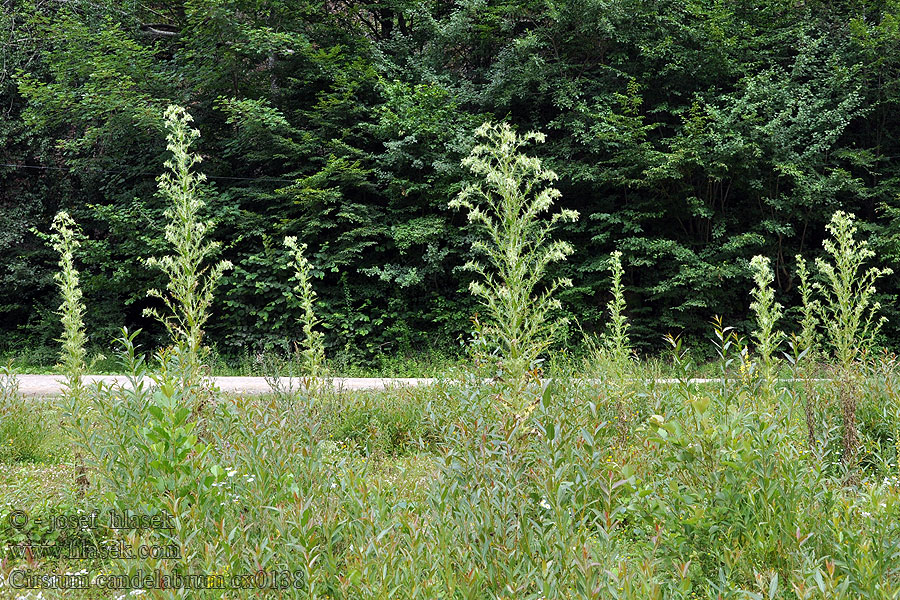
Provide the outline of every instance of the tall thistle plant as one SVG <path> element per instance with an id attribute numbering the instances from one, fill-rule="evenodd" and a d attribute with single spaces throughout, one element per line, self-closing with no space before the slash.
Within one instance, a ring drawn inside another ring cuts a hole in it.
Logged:
<path id="1" fill-rule="evenodd" d="M 565 319 L 552 317 L 551 313 L 561 306 L 555 294 L 558 290 L 572 285 L 570 280 L 561 277 L 544 284 L 548 268 L 553 263 L 564 260 L 575 251 L 568 242 L 553 239 L 552 235 L 559 223 L 578 220 L 578 213 L 573 210 L 561 210 L 544 219 L 561 193 L 551 185 L 558 177 L 556 173 L 544 167 L 539 159 L 522 153 L 522 147 L 531 142 L 544 142 L 545 136 L 537 131 L 518 136 L 508 124 L 485 123 L 474 132 L 480 142 L 462 162 L 479 180 L 465 186 L 456 198 L 449 203 L 450 208 L 468 210 L 468 221 L 478 227 L 484 237 L 473 242 L 473 250 L 485 258 L 468 262 L 465 266 L 478 276 L 470 285 L 470 290 L 484 306 L 486 319 L 481 334 L 490 345 L 501 349 L 503 377 L 514 385 L 520 385 Z"/>
<path id="2" fill-rule="evenodd" d="M 875 299 L 877 280 L 893 272 L 888 268 L 864 267 L 866 261 L 874 256 L 866 241 L 857 240 L 855 236 L 857 229 L 852 214 L 837 210 L 826 228 L 831 237 L 823 242 L 826 252 L 831 256 L 831 262 L 821 258 L 815 260 L 823 281 L 813 284 L 822 297 L 820 315 L 827 338 L 835 353 L 840 370 L 840 400 L 842 411 L 843 460 L 850 465 L 855 461 L 858 443 L 856 423 L 856 396 L 854 366 L 862 352 L 873 345 L 875 337 L 886 318 L 876 316 L 881 306 Z"/>
<path id="3" fill-rule="evenodd" d="M 831 262 L 821 258 L 816 258 L 816 265 L 824 281 L 813 285 L 821 294 L 820 316 L 828 339 L 841 366 L 848 369 L 864 349 L 871 346 L 885 318 L 877 316 L 881 304 L 874 300 L 877 280 L 892 273 L 891 269 L 874 267 L 864 268 L 865 262 L 875 255 L 866 241 L 855 240 L 856 228 L 854 215 L 843 211 L 836 211 L 826 229 L 832 237 L 823 241 L 826 252 L 831 256 Z"/>
<path id="4" fill-rule="evenodd" d="M 202 160 L 198 155 L 190 151 L 191 145 L 199 136 L 199 131 L 189 127 L 192 118 L 182 107 L 170 106 L 165 113 L 168 148 L 173 157 L 165 162 L 166 172 L 157 179 L 161 195 L 169 201 L 166 217 L 165 238 L 172 245 L 173 254 L 148 260 L 150 264 L 159 267 L 168 277 L 166 292 L 151 289 L 148 295 L 162 299 L 169 313 L 164 316 L 154 309 L 146 309 L 145 314 L 156 317 L 166 326 L 185 365 L 185 372 L 189 380 L 195 381 L 200 371 L 203 328 L 208 318 L 215 288 L 225 271 L 233 266 L 227 261 L 219 261 L 210 268 L 203 266 L 218 250 L 220 244 L 207 240 L 213 222 L 203 220 L 201 216 L 205 206 L 200 187 L 205 178 L 203 174 L 194 172 L 192 168 Z"/>
<path id="5" fill-rule="evenodd" d="M 617 413 L 618 442 L 624 447 L 627 442 L 630 422 L 634 413 L 632 406 L 633 393 L 628 382 L 630 371 L 632 351 L 628 332 L 630 324 L 624 313 L 626 308 L 623 283 L 624 271 L 621 260 L 622 254 L 619 250 L 610 254 L 609 268 L 611 275 L 610 289 L 612 297 L 607 304 L 608 320 L 606 330 L 603 335 L 604 354 L 608 359 L 606 366 L 613 368 L 612 377 L 605 377 L 610 383 L 608 392 L 614 400 Z"/>
<path id="6" fill-rule="evenodd" d="M 622 254 L 619 250 L 611 253 L 609 267 L 611 274 L 611 288 L 612 298 L 607 304 L 609 318 L 605 340 L 608 350 L 616 364 L 621 366 L 627 364 L 632 352 L 630 339 L 628 333 L 630 324 L 624 313 L 626 306 L 623 281 L 624 271 L 621 260 Z"/>
<path id="7" fill-rule="evenodd" d="M 309 261 L 305 256 L 306 244 L 299 245 L 295 236 L 287 236 L 285 240 L 285 245 L 291 253 L 294 264 L 297 283 L 295 291 L 299 298 L 303 311 L 301 319 L 304 335 L 302 355 L 304 371 L 310 377 L 314 378 L 323 374 L 325 366 L 324 337 L 322 333 L 315 329 L 320 322 L 315 313 L 316 293 L 312 287 Z"/>
<path id="8" fill-rule="evenodd" d="M 52 246 L 59 256 L 59 271 L 54 275 L 62 297 L 62 302 L 58 311 L 63 328 L 60 359 L 70 393 L 74 396 L 79 396 L 83 388 L 82 378 L 85 371 L 85 350 L 86 336 L 84 322 L 85 308 L 79 281 L 79 273 L 75 266 L 75 253 L 79 245 L 76 223 L 68 213 L 63 211 L 57 214 L 52 222 L 50 240 Z"/>
<path id="9" fill-rule="evenodd" d="M 63 211 L 56 215 L 51 226 L 50 243 L 59 256 L 59 271 L 54 275 L 62 297 L 58 313 L 63 327 L 60 359 L 66 379 L 66 389 L 63 395 L 63 410 L 66 417 L 64 424 L 74 439 L 83 439 L 91 427 L 84 406 L 84 398 L 85 348 L 86 338 L 84 318 L 86 312 L 79 280 L 79 273 L 74 264 L 76 250 L 79 244 L 77 225 L 70 215 Z M 75 448 L 75 459 L 77 471 L 76 483 L 82 491 L 88 486 L 87 471 L 81 449 Z"/>
<path id="10" fill-rule="evenodd" d="M 796 257 L 797 265 L 798 285 L 801 301 L 800 335 L 792 335 L 794 378 L 803 380 L 804 409 L 809 447 L 811 452 L 817 452 L 816 415 L 818 394 L 811 379 L 811 374 L 817 355 L 818 326 L 821 307 L 819 302 L 814 296 L 814 291 L 806 261 L 798 253 Z"/>
<path id="11" fill-rule="evenodd" d="M 616 376 L 623 376 L 627 370 L 633 352 L 629 335 L 630 323 L 625 315 L 626 305 L 623 280 L 624 272 L 621 259 L 622 255 L 621 251 L 613 251 L 610 256 L 608 266 L 611 276 L 610 291 L 611 297 L 606 306 L 608 317 L 605 329 L 599 336 L 594 334 L 585 335 L 584 340 L 588 353 L 589 369 L 613 370 Z"/>
<path id="12" fill-rule="evenodd" d="M 774 280 L 774 274 L 768 257 L 757 255 L 752 258 L 750 264 L 755 286 L 751 292 L 752 301 L 750 307 L 756 317 L 756 327 L 752 334 L 756 343 L 756 347 L 762 367 L 763 376 L 769 390 L 774 383 L 775 373 L 775 356 L 786 335 L 776 327 L 783 313 L 781 304 L 775 301 L 775 294 L 772 284 Z"/>
<path id="13" fill-rule="evenodd" d="M 818 315 L 821 311 L 820 303 L 814 297 L 814 292 L 808 268 L 806 262 L 801 255 L 796 255 L 797 273 L 799 281 L 799 291 L 801 299 L 801 309 L 800 332 L 798 339 L 799 346 L 798 351 L 807 357 L 815 350 L 817 338 L 817 327 L 819 323 Z"/>

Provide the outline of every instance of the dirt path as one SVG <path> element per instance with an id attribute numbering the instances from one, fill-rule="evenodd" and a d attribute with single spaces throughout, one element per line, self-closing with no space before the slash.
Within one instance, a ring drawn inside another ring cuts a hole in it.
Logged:
<path id="1" fill-rule="evenodd" d="M 56 375 L 17 375 L 21 393 L 30 397 L 51 397 L 60 395 L 64 385 L 64 377 Z M 393 387 L 415 385 L 427 385 L 432 383 L 434 379 L 390 378 L 333 378 L 332 383 L 337 389 L 383 389 Z M 272 392 L 264 377 L 213 377 L 216 384 L 224 393 L 258 395 Z M 87 384 L 100 381 L 109 385 L 128 382 L 125 376 L 84 376 Z M 282 385 L 286 387 L 291 383 L 295 390 L 300 384 L 300 379 L 281 378 Z"/>

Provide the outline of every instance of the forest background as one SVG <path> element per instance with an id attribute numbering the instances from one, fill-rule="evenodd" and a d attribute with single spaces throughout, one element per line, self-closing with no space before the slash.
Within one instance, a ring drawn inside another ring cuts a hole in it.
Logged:
<path id="1" fill-rule="evenodd" d="M 163 339 L 163 330 L 141 314 L 156 301 L 145 293 L 166 283 L 143 257 L 165 255 L 163 210 L 156 183 L 166 156 L 162 114 L 170 103 L 185 106 L 195 118 L 207 181 L 204 191 L 223 256 L 236 266 L 222 279 L 206 338 L 221 356 L 243 357 L 301 336 L 285 235 L 307 244 L 329 356 L 360 364 L 384 354 L 410 355 L 425 349 L 451 353 L 470 332 L 478 306 L 467 290 L 474 232 L 448 204 L 470 177 L 460 162 L 474 146 L 473 130 L 485 120 L 507 121 L 522 131 L 541 130 L 548 140 L 533 149 L 559 175 L 560 207 L 578 210 L 582 218 L 557 232 L 577 250 L 551 274 L 575 282 L 559 296 L 573 324 L 558 343 L 574 348 L 580 339 L 575 322 L 588 331 L 602 328 L 609 287 L 608 254 L 622 250 L 632 338 L 644 352 L 659 348 L 666 332 L 706 337 L 715 314 L 740 328 L 747 323 L 751 256 L 772 256 L 779 301 L 796 305 L 795 255 L 820 256 L 826 223 L 837 208 L 855 213 L 881 267 L 900 263 L 900 1 L 481 0 L 356 2 L 351 0 L 4 0 L 0 22 L 0 353 L 53 357 L 60 332 L 53 276 L 56 259 L 42 235 L 58 210 L 69 210 L 87 235 L 80 258 L 91 346 L 103 349 L 124 324 Z M 896 275 L 881 284 L 886 324 L 882 341 L 900 340 L 900 312 L 894 302 L 900 283 Z"/>

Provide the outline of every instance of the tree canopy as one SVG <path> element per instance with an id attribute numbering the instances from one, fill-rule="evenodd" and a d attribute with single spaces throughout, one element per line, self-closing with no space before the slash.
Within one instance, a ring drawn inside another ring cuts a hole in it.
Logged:
<path id="1" fill-rule="evenodd" d="M 896 2 L 596 0 L 463 0 L 452 2 L 322 0 L 72 0 L 17 0 L 0 8 L 0 111 L 0 347 L 49 344 L 57 337 L 52 252 L 32 229 L 47 231 L 56 211 L 67 210 L 85 231 L 80 260 L 91 341 L 104 346 L 122 324 L 160 332 L 142 313 L 156 301 L 145 292 L 165 285 L 145 258 L 165 255 L 164 202 L 155 185 L 166 155 L 163 110 L 172 103 L 186 107 L 194 117 L 207 181 L 201 185 L 222 257 L 235 265 L 221 280 L 206 338 L 226 355 L 298 337 L 301 308 L 292 293 L 292 256 L 281 242 L 289 235 L 305 244 L 330 352 L 350 349 L 357 359 L 429 345 L 453 346 L 477 309 L 467 290 L 474 235 L 463 215 L 446 207 L 472 176 L 460 163 L 475 144 L 474 130 L 487 119 L 545 133 L 548 140 L 535 151 L 559 175 L 560 207 L 580 212 L 580 220 L 559 225 L 559 233 L 576 251 L 551 274 L 575 283 L 561 295 L 564 311 L 588 329 L 602 326 L 609 293 L 608 253 L 621 249 L 633 339 L 652 349 L 667 331 L 704 332 L 714 314 L 740 325 L 747 317 L 752 255 L 770 256 L 778 298 L 789 307 L 797 294 L 795 255 L 820 256 L 829 216 L 838 209 L 856 213 L 881 265 L 900 259 L 900 6 Z M 892 303 L 887 302 L 885 336 L 895 340 L 900 320 Z M 882 284 L 888 298 L 896 295 L 898 283 L 893 277 Z"/>

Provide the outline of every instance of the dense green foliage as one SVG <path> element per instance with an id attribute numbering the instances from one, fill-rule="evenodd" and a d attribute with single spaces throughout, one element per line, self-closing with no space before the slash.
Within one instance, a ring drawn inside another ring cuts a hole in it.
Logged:
<path id="1" fill-rule="evenodd" d="M 492 139 L 467 161 L 485 176 L 485 188 L 469 187 L 454 202 L 491 235 L 475 243 L 486 259 L 473 267 L 482 278 L 472 286 L 491 319 L 475 333 L 499 339 L 502 376 L 487 378 L 473 365 L 428 382 L 373 392 L 344 392 L 340 381 L 310 377 L 284 379 L 266 373 L 272 396 L 222 395 L 200 361 L 200 326 L 210 312 L 208 292 L 221 268 L 203 271 L 209 227 L 196 219 L 195 159 L 178 140 L 190 139 L 186 113 L 174 106 L 168 110 L 172 170 L 182 176 L 160 179 L 171 200 L 165 237 L 176 252 L 163 265 L 169 280 L 172 345 L 145 356 L 126 328 L 116 342 L 122 380 L 81 386 L 83 336 L 80 279 L 72 264 L 73 224 L 62 212 L 56 223 L 64 362 L 71 366 L 61 402 L 29 406 L 10 367 L 0 371 L 0 490 L 14 488 L 0 521 L 0 541 L 9 552 L 0 571 L 0 582 L 11 587 L 77 587 L 37 597 L 93 599 L 137 595 L 156 599 L 282 597 L 349 599 L 673 599 L 900 599 L 900 368 L 895 354 L 871 351 L 878 320 L 874 283 L 888 270 L 861 267 L 872 252 L 856 236 L 854 216 L 835 211 L 824 246 L 831 259 L 815 261 L 822 278 L 812 295 L 802 268 L 804 327 L 784 360 L 774 354 L 783 339 L 769 258 L 754 256 L 750 310 L 756 315 L 753 353 L 743 336 L 717 318 L 713 327 L 716 379 L 701 380 L 681 338 L 669 337 L 674 379 L 661 379 L 652 362 L 632 361 L 619 252 L 612 252 L 608 330 L 599 339 L 588 337 L 591 354 L 578 371 L 551 359 L 543 380 L 509 368 L 529 345 L 543 348 L 553 330 L 546 323 L 559 283 L 535 297 L 533 280 L 571 248 L 548 236 L 564 212 L 538 226 L 534 219 L 558 196 L 539 160 L 515 151 L 525 141 L 505 126 L 479 128 Z M 304 313 L 303 366 L 310 376 L 323 364 L 309 264 L 295 238 L 288 236 Z M 110 511 L 161 520 L 169 526 L 118 529 L 103 517 L 77 528 L 48 517 Z M 827 378 L 815 377 L 808 355 L 836 355 Z M 829 344 L 809 346 L 801 340 L 816 339 L 813 317 L 822 321 Z M 76 561 L 80 580 L 60 581 Z M 524 323 L 510 326 L 506 319 L 521 313 Z M 77 557 L 63 548 L 95 549 Z M 775 377 L 786 366 L 793 377 Z"/>
<path id="2" fill-rule="evenodd" d="M 745 292 L 752 286 L 749 260 L 756 254 L 770 257 L 776 297 L 785 307 L 799 304 L 794 256 L 820 257 L 828 219 L 837 208 L 855 213 L 881 267 L 900 259 L 900 139 L 900 22 L 895 2 L 762 1 L 749 3 L 577 0 L 550 2 L 356 2 L 213 0 L 59 2 L 24 0 L 0 8 L 3 68 L 0 72 L 0 351 L 49 346 L 60 336 L 52 274 L 57 257 L 30 229 L 47 231 L 56 211 L 68 210 L 87 235 L 77 260 L 85 296 L 88 345 L 104 348 L 122 325 L 164 334 L 143 310 L 163 307 L 146 290 L 165 288 L 164 275 L 141 258 L 168 254 L 164 233 L 166 198 L 157 192 L 156 179 L 165 155 L 163 112 L 170 103 L 186 106 L 195 119 L 207 182 L 199 183 L 223 258 L 235 265 L 221 280 L 205 337 L 223 354 L 253 354 L 260 345 L 300 340 L 303 306 L 292 288 L 293 258 L 281 241 L 289 235 L 306 245 L 329 357 L 350 353 L 354 360 L 427 346 L 452 347 L 478 308 L 467 290 L 474 232 L 447 204 L 472 177 L 460 163 L 475 143 L 473 130 L 487 119 L 547 133 L 547 142 L 535 150 L 546 166 L 558 173 L 559 207 L 580 212 L 578 222 L 560 224 L 558 235 L 576 250 L 549 275 L 575 283 L 560 295 L 564 310 L 587 330 L 601 330 L 608 300 L 608 253 L 621 249 L 631 338 L 639 348 L 657 344 L 666 331 L 700 334 L 715 313 L 746 331 L 752 329 Z M 889 320 L 881 334 L 896 340 L 898 320 L 891 302 L 882 301 Z M 878 288 L 890 296 L 897 292 L 897 278 L 889 277 Z"/>
<path id="3" fill-rule="evenodd" d="M 900 372 L 894 356 L 879 356 L 858 365 L 859 461 L 842 463 L 841 388 L 828 381 L 792 380 L 769 387 L 757 358 L 719 346 L 722 380 L 692 385 L 693 365 L 678 358 L 683 370 L 676 383 L 661 383 L 638 365 L 627 380 L 610 371 L 593 384 L 556 370 L 530 415 L 511 416 L 496 402 L 497 387 L 472 377 L 444 378 L 433 385 L 378 391 L 340 392 L 330 386 L 260 397 L 214 395 L 200 406 L 198 389 L 179 385 L 181 367 L 168 350 L 146 358 L 135 351 L 134 336 L 122 337 L 120 360 L 132 384 L 88 388 L 86 419 L 74 430 L 58 431 L 59 416 L 47 410 L 43 436 L 35 435 L 34 411 L 17 392 L 15 376 L 0 369 L 0 435 L 15 432 L 0 443 L 0 490 L 10 502 L 0 518 L 0 541 L 9 553 L 0 577 L 21 569 L 34 575 L 82 571 L 95 583 L 82 590 L 23 591 L 22 597 L 75 600 L 209 598 L 403 599 L 648 600 L 833 600 L 900 599 L 900 475 L 897 467 Z M 113 530 L 103 525 L 90 529 L 57 527 L 49 516 L 112 509 L 174 516 L 172 529 Z M 157 573 L 206 575 L 198 590 L 104 589 L 93 579 L 100 574 Z M 178 554 L 159 558 L 56 559 L 51 551 L 80 541 L 85 545 L 176 548 Z M 239 589 L 233 577 L 271 576 L 277 572 L 291 575 L 274 589 Z M 78 493 L 72 451 L 83 455 L 89 484 Z M 31 516 L 28 527 L 15 527 L 7 516 L 15 508 Z M 29 545 L 40 560 L 17 558 L 14 551 Z M 814 425 L 810 435 L 800 405 L 806 402 Z M 149 377 L 153 385 L 131 385 Z"/>

